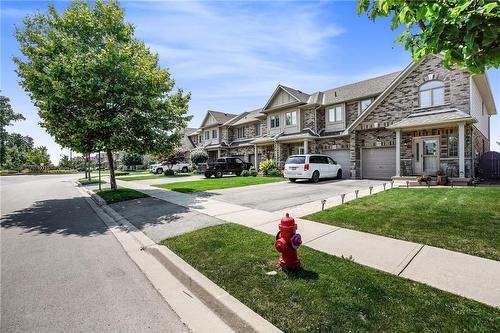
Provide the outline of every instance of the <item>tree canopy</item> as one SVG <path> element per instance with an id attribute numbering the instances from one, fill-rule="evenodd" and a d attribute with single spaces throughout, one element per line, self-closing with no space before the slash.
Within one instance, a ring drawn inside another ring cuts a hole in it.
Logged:
<path id="1" fill-rule="evenodd" d="M 372 21 L 379 17 L 392 17 L 391 29 L 403 28 L 403 30 L 397 41 L 404 45 L 406 49 L 411 51 L 414 59 L 417 60 L 426 55 L 444 53 L 444 64 L 449 69 L 453 64 L 466 69 L 473 73 L 484 73 L 485 69 L 500 67 L 500 3 L 496 1 L 476 0 L 443 0 L 427 1 L 405 0 L 358 0 L 358 15 L 365 12 Z"/>
<path id="2" fill-rule="evenodd" d="M 8 139 L 9 134 L 6 130 L 6 126 L 11 126 L 13 121 L 26 120 L 22 114 L 14 112 L 13 108 L 11 107 L 9 98 L 0 94 L 0 123 L 1 127 L 0 132 L 0 167 L 3 167 L 5 165 L 7 156 L 6 146 L 6 142 Z"/>
<path id="3" fill-rule="evenodd" d="M 39 109 L 41 124 L 55 139 L 57 143 L 81 153 L 88 153 L 100 150 L 106 151 L 109 165 L 113 165 L 112 151 L 123 150 L 139 153 L 166 154 L 172 151 L 179 141 L 182 132 L 190 118 L 187 113 L 190 96 L 179 89 L 173 92 L 175 83 L 167 70 L 160 67 L 158 55 L 152 54 L 145 44 L 134 37 L 134 26 L 124 21 L 124 12 L 115 1 L 106 2 L 97 0 L 92 7 L 87 1 L 73 1 L 63 13 L 59 14 L 53 5 L 49 5 L 48 13 L 38 13 L 24 19 L 24 27 L 16 29 L 16 35 L 23 57 L 14 58 L 22 85 L 29 93 L 32 100 Z M 111 188 L 116 189 L 114 170 L 110 170 Z"/>
<path id="4" fill-rule="evenodd" d="M 144 164 L 143 163 L 143 156 L 139 154 L 131 153 L 126 153 L 122 159 L 123 166 L 124 165 L 128 167 L 140 165 Z"/>

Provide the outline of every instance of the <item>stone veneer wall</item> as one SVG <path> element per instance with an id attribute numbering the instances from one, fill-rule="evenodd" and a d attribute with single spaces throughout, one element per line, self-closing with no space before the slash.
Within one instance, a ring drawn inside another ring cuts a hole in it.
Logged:
<path id="1" fill-rule="evenodd" d="M 301 129 L 309 128 L 313 130 L 317 129 L 316 128 L 315 113 L 314 109 L 307 109 L 305 110 L 301 110 Z"/>
<path id="2" fill-rule="evenodd" d="M 317 142 L 318 149 L 318 153 L 320 153 L 324 150 L 339 149 L 348 149 L 350 148 L 349 143 L 350 141 L 348 136 L 340 138 L 331 138 L 319 139 Z M 331 146 L 336 146 L 335 148 Z"/>
<path id="3" fill-rule="evenodd" d="M 316 110 L 316 125 L 315 129 L 318 134 L 321 130 L 325 129 L 326 123 L 325 116 L 325 112 L 324 108 L 321 108 Z"/>
<path id="4" fill-rule="evenodd" d="M 450 71 L 443 67 L 441 58 L 434 56 L 423 59 L 421 63 L 366 117 L 358 129 L 372 128 L 376 122 L 380 126 L 387 126 L 402 119 L 411 113 L 452 108 L 456 108 L 467 113 L 470 113 L 469 78 L 470 74 L 464 71 L 457 69 Z M 445 86 L 445 103 L 444 105 L 427 108 L 419 108 L 418 91 L 418 87 L 424 82 L 435 79 L 442 80 Z"/>

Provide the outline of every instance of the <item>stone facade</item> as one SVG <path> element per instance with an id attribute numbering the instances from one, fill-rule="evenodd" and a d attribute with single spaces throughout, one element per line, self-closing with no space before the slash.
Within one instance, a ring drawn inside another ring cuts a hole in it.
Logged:
<path id="1" fill-rule="evenodd" d="M 278 165 L 283 165 L 290 153 L 298 153 L 299 149 L 304 146 L 304 140 L 308 141 L 309 153 L 322 153 L 327 150 L 342 149 L 349 149 L 351 161 L 349 173 L 354 178 L 361 178 L 361 149 L 366 148 L 383 147 L 396 149 L 396 132 L 388 127 L 413 113 L 418 113 L 451 109 L 457 109 L 465 113 L 470 113 L 471 94 L 470 73 L 458 69 L 448 70 L 442 66 L 442 59 L 436 55 L 424 59 L 418 64 L 376 105 L 372 105 L 370 111 L 354 129 L 348 127 L 360 117 L 360 101 L 367 99 L 376 100 L 378 96 L 373 94 L 349 99 L 339 102 L 343 107 L 345 128 L 341 129 L 336 127 L 325 133 L 328 109 L 334 105 L 321 105 L 321 98 L 315 99 L 310 105 L 305 102 L 274 106 L 270 111 L 260 111 L 265 118 L 254 119 L 238 126 L 221 126 L 220 138 L 222 142 L 234 147 L 225 148 L 224 154 L 238 156 L 247 161 L 255 156 L 255 145 L 249 139 L 262 138 L 256 141 L 259 160 L 271 158 L 275 159 Z M 459 160 L 457 156 L 449 156 L 448 136 L 458 136 L 458 125 L 437 127 L 433 128 L 413 129 L 401 130 L 400 155 L 401 175 L 413 175 L 414 158 L 413 154 L 415 138 L 428 137 L 437 137 L 439 144 L 439 167 L 452 176 L 457 176 Z M 480 155 L 489 149 L 490 141 L 473 125 L 465 125 L 465 176 L 472 176 L 476 167 L 475 163 Z M 440 80 L 444 85 L 444 104 L 431 107 L 420 107 L 419 102 L 419 87 L 427 81 Z M 285 112 L 297 112 L 297 125 L 285 126 Z M 279 115 L 280 123 L 278 128 L 270 128 L 270 115 Z M 302 133 L 295 140 L 291 139 L 285 143 L 275 140 L 283 135 L 292 135 Z M 257 136 L 254 126 L 261 123 L 261 134 Z M 237 137 L 238 128 L 243 128 L 243 137 Z M 310 128 L 313 132 L 308 138 L 306 130 Z"/>

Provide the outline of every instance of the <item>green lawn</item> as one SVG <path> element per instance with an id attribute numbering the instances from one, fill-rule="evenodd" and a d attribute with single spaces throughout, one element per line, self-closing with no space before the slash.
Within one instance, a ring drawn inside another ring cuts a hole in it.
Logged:
<path id="1" fill-rule="evenodd" d="M 213 178 L 194 181 L 181 182 L 165 184 L 155 185 L 153 186 L 179 192 L 188 193 L 200 191 L 238 187 L 261 184 L 284 181 L 287 179 L 280 177 L 224 177 L 222 178 Z"/>
<path id="2" fill-rule="evenodd" d="M 166 240 L 162 242 L 214 282 L 285 332 L 498 332 L 500 328 L 500 309 L 492 307 L 415 282 L 357 264 L 349 260 L 328 255 L 303 246 L 299 249 L 304 271 L 286 274 L 279 269 L 278 259 L 279 255 L 274 248 L 274 237 L 239 225 L 226 224 L 207 228 Z M 273 270 L 279 272 L 275 275 L 265 274 Z"/>
<path id="3" fill-rule="evenodd" d="M 148 195 L 138 191 L 131 189 L 123 188 L 119 188 L 114 191 L 109 189 L 105 189 L 100 191 L 95 192 L 103 199 L 104 199 L 107 204 L 111 204 L 117 202 L 135 199 L 140 198 L 148 197 Z"/>
<path id="4" fill-rule="evenodd" d="M 168 176 L 162 175 L 158 175 L 146 174 L 142 176 L 123 177 L 117 178 L 124 181 L 131 181 L 144 180 L 157 179 L 166 178 L 170 178 L 187 177 L 192 175 L 190 173 L 186 173 L 184 174 L 177 174 Z"/>
<path id="5" fill-rule="evenodd" d="M 306 216 L 306 219 L 333 225 L 430 245 L 484 257 L 500 261 L 500 188 L 482 188 L 429 189 L 394 189 L 350 202 L 321 212 Z"/>
<path id="6" fill-rule="evenodd" d="M 99 184 L 99 178 L 97 177 L 91 177 L 90 181 L 88 178 L 82 178 L 78 180 L 79 184 L 84 186 L 87 185 Z M 107 183 L 105 181 L 101 179 L 101 184 Z"/>

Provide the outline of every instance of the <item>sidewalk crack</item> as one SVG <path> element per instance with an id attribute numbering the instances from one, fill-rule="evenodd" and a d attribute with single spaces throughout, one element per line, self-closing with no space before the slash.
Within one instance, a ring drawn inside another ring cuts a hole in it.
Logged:
<path id="1" fill-rule="evenodd" d="M 414 259 L 420 252 L 424 247 L 426 245 L 422 245 L 418 250 L 412 257 L 399 273 L 398 272 L 397 276 L 400 276 L 404 271 L 410 264 Z"/>

